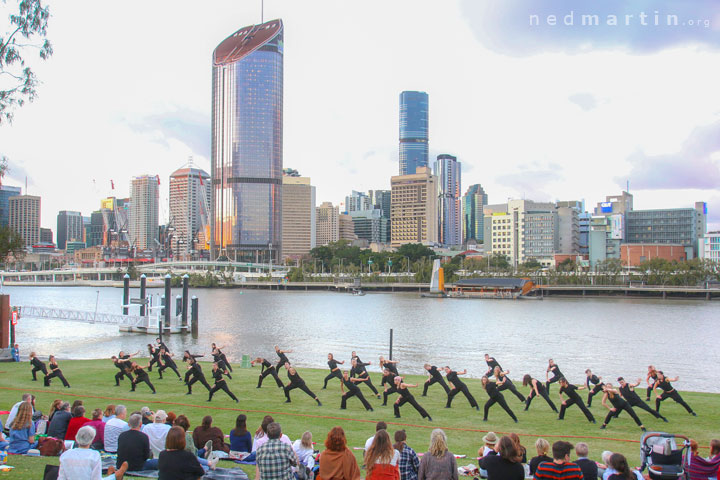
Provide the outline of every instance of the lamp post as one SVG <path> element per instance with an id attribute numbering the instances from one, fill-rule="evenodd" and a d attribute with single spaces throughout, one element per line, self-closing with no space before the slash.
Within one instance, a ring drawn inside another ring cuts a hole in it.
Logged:
<path id="1" fill-rule="evenodd" d="M 409 256 L 408 256 L 403 257 L 406 259 L 407 271 L 408 275 L 410 272 L 410 261 Z"/>

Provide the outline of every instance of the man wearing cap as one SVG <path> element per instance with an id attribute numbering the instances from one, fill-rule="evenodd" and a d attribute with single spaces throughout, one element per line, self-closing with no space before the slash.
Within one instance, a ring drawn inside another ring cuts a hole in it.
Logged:
<path id="1" fill-rule="evenodd" d="M 158 458 L 160 452 L 165 450 L 166 437 L 171 427 L 165 423 L 167 416 L 166 412 L 163 410 L 158 410 L 155 414 L 153 423 L 142 426 L 141 432 L 147 435 L 149 441 L 150 449 L 154 458 Z"/>
<path id="2" fill-rule="evenodd" d="M 493 432 L 489 432 L 481 438 L 484 443 L 484 445 L 481 450 L 478 451 L 478 461 L 486 456 L 491 455 L 496 455 L 497 453 L 495 447 L 498 441 L 497 435 Z M 481 476 L 487 478 L 487 471 L 480 468 L 479 471 Z"/>
<path id="3" fill-rule="evenodd" d="M 550 480 L 583 480 L 583 474 L 581 468 L 576 464 L 570 461 L 570 453 L 574 446 L 568 442 L 563 441 L 559 441 L 554 443 L 552 447 L 553 455 L 553 462 L 543 462 L 538 466 L 534 475 L 534 479 L 539 480 L 545 479 Z"/>

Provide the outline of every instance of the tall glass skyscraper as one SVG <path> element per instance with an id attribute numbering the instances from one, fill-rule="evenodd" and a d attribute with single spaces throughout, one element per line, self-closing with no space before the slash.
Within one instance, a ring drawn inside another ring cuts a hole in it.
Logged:
<path id="1" fill-rule="evenodd" d="M 484 190 L 480 184 L 474 184 L 469 187 L 463 199 L 463 233 L 464 241 L 473 240 L 482 243 L 484 242 L 484 214 L 483 207 L 488 205 L 488 197 Z"/>
<path id="2" fill-rule="evenodd" d="M 426 92 L 410 91 L 403 91 L 400 95 L 399 151 L 399 175 L 416 174 L 416 167 L 428 167 L 428 147 L 429 131 L 428 108 L 428 96 Z"/>
<path id="3" fill-rule="evenodd" d="M 461 164 L 454 155 L 443 154 L 437 156 L 434 166 L 434 175 L 438 177 L 438 222 L 439 242 L 444 245 L 459 245 L 463 243 L 462 230 L 461 177 Z"/>
<path id="4" fill-rule="evenodd" d="M 213 54 L 212 155 L 211 175 L 212 187 L 211 247 L 213 258 L 224 256 L 234 259 L 267 261 L 269 254 L 276 259 L 281 250 L 283 142 L 283 23 L 278 19 L 261 24 L 243 27 L 219 44 Z"/>

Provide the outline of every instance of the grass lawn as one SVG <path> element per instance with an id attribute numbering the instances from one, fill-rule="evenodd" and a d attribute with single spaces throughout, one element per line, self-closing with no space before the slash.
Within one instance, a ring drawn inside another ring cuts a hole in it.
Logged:
<path id="1" fill-rule="evenodd" d="M 491 409 L 488 422 L 482 422 L 482 406 L 487 399 L 477 379 L 466 379 L 468 386 L 480 405 L 480 413 L 471 408 L 463 395 L 456 396 L 451 409 L 445 409 L 446 396 L 439 384 L 431 386 L 427 397 L 421 397 L 422 389 L 414 390 L 416 399 L 432 416 L 433 422 L 425 421 L 408 403 L 401 409 L 402 419 L 394 419 L 392 406 L 382 407 L 380 400 L 374 399 L 367 387 L 360 387 L 376 411 L 366 412 L 357 399 L 349 399 L 347 410 L 340 410 L 339 380 L 333 379 L 327 390 L 320 390 L 327 370 L 301 368 L 299 372 L 324 405 L 320 407 L 300 390 L 292 390 L 292 404 L 284 404 L 285 398 L 271 377 L 267 377 L 261 389 L 255 389 L 260 368 L 242 369 L 237 365 L 229 386 L 241 401 L 237 405 L 222 391 L 218 392 L 211 403 L 206 402 L 208 392 L 199 384 L 195 384 L 193 396 L 185 396 L 186 388 L 170 370 L 161 381 L 154 370 L 149 375 L 159 394 L 153 395 L 143 383 L 132 394 L 127 380 L 119 387 L 114 387 L 114 376 L 117 370 L 109 360 L 61 361 L 61 367 L 72 388 L 66 390 L 56 378 L 51 387 L 44 388 L 41 380 L 31 381 L 29 362 L 0 364 L 0 410 L 9 410 L 25 391 L 37 395 L 36 407 L 46 413 L 55 398 L 71 402 L 83 398 L 88 414 L 95 408 L 103 408 L 108 404 L 124 404 L 131 413 L 146 405 L 153 410 L 162 409 L 189 416 L 192 430 L 208 414 L 213 416 L 214 424 L 227 434 L 233 428 L 237 414 L 244 413 L 248 416 L 248 427 L 253 433 L 265 414 L 272 414 L 292 440 L 298 439 L 306 429 L 312 432 L 320 450 L 329 429 L 339 424 L 345 430 L 350 447 L 361 447 L 374 430 L 374 423 L 382 419 L 389 424 L 389 433 L 404 427 L 408 435 L 408 444 L 420 453 L 427 450 L 431 429 L 445 428 L 451 452 L 469 456 L 458 460 L 459 466 L 473 462 L 485 432 L 517 432 L 528 450 L 528 459 L 535 455 L 534 443 L 539 436 L 551 442 L 561 438 L 572 442 L 585 441 L 590 445 L 591 458 L 599 459 L 602 449 L 625 453 L 631 465 L 639 465 L 639 440 L 641 431 L 625 413 L 612 421 L 606 430 L 598 429 L 606 413 L 599 394 L 594 397 L 592 411 L 598 422 L 597 426 L 588 422 L 577 407 L 570 408 L 564 421 L 559 421 L 542 398 L 535 398 L 528 413 L 514 395 L 506 391 L 505 398 L 518 417 L 520 422 L 516 425 L 498 405 Z M 682 392 L 683 397 L 699 415 L 693 418 L 679 405 L 669 400 L 663 402 L 662 412 L 671 422 L 666 424 L 639 410 L 638 414 L 649 431 L 656 430 L 687 435 L 706 447 L 712 438 L 720 438 L 720 397 L 715 394 Z M 10 476 L 16 480 L 41 478 L 45 463 L 58 463 L 58 458 L 11 456 L 8 463 L 16 468 Z M 558 385 L 551 386 L 551 398 L 558 405 Z M 422 384 L 427 377 L 409 376 L 406 381 Z M 372 373 L 373 382 L 379 386 L 380 374 Z M 210 364 L 203 363 L 204 372 L 210 372 Z M 255 471 L 244 466 L 252 479 Z M 530 389 L 519 387 L 525 395 Z M 357 459 L 361 460 L 361 451 L 356 451 Z M 220 466 L 232 465 L 223 461 Z"/>

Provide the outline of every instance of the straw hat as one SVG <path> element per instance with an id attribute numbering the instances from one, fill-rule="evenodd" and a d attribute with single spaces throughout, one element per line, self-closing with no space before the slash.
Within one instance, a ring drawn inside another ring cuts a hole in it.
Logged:
<path id="1" fill-rule="evenodd" d="M 494 432 L 488 432 L 483 438 L 482 436 L 482 441 L 487 444 L 494 445 L 498 442 L 498 438 Z"/>

